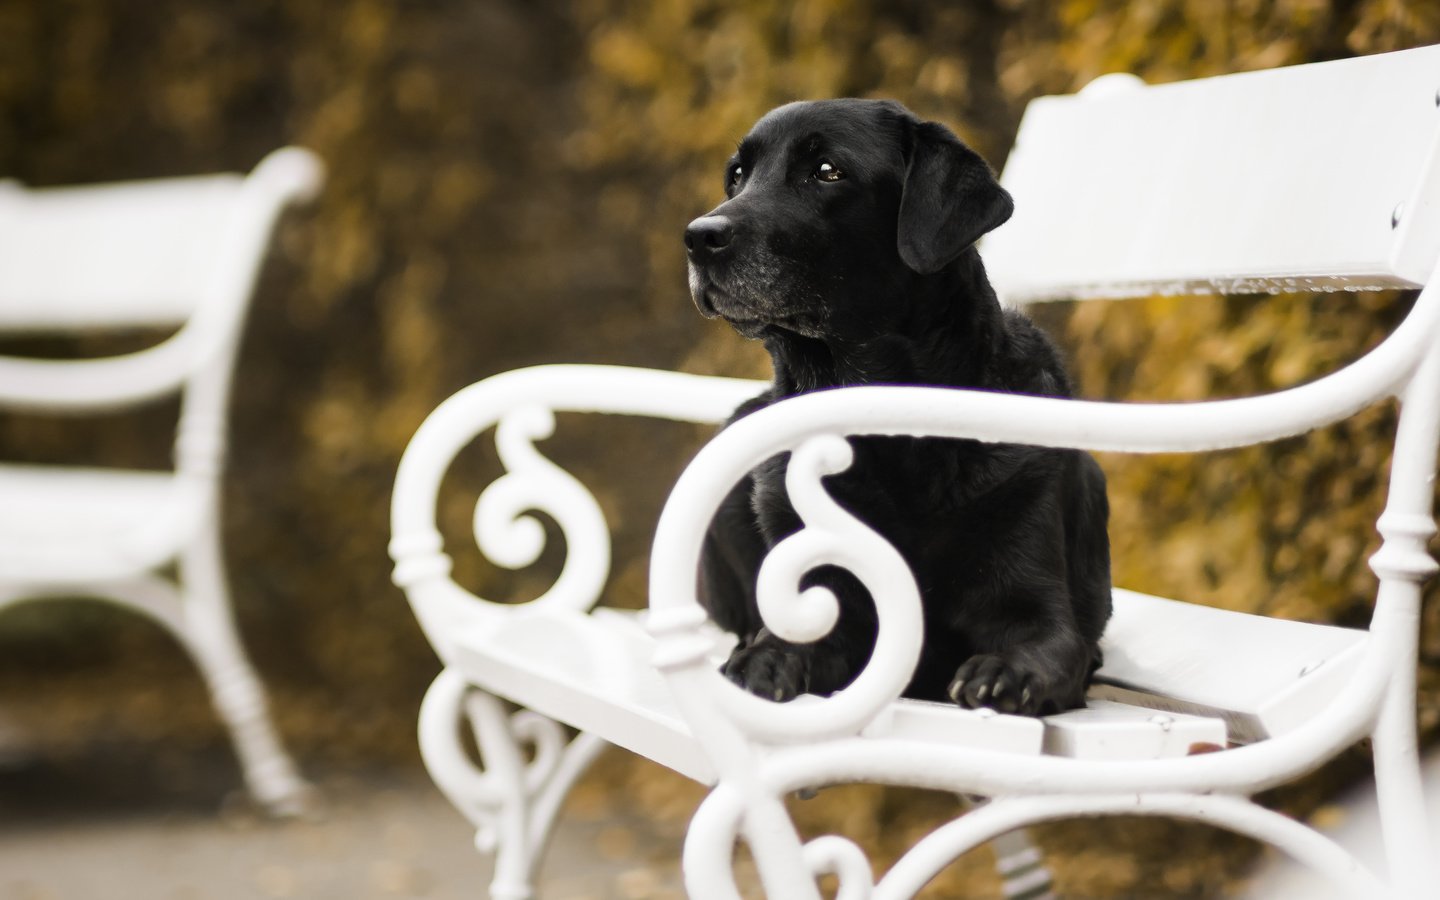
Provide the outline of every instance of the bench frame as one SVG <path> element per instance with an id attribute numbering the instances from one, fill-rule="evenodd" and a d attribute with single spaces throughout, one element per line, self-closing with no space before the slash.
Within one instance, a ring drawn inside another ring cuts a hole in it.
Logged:
<path id="1" fill-rule="evenodd" d="M 714 436 L 683 471 L 662 512 L 651 557 L 647 626 L 656 641 L 652 664 L 663 672 L 686 729 L 708 759 L 715 785 L 691 824 L 683 855 L 687 889 L 694 897 L 737 898 L 731 860 L 737 840 L 746 841 L 770 897 L 818 898 L 817 874 L 837 873 L 842 899 L 911 897 L 957 855 L 1012 830 L 1055 818 L 1108 814 L 1176 816 L 1223 827 L 1272 844 L 1357 896 L 1423 896 L 1436 879 L 1417 757 L 1415 694 L 1421 587 L 1438 569 L 1428 551 L 1440 418 L 1440 243 L 1433 189 L 1440 184 L 1440 145 L 1431 142 L 1398 251 L 1384 270 L 1354 262 L 1319 277 L 1303 261 L 1261 273 L 1238 267 L 1162 280 L 1150 274 L 1116 286 L 1116 295 L 1177 289 L 1425 286 L 1408 317 L 1386 341 L 1354 363 L 1313 383 L 1263 396 L 1185 404 L 1117 404 L 918 387 L 860 387 L 798 396 L 759 410 Z M 828 498 L 820 479 L 850 464 L 849 435 L 917 435 L 1137 453 L 1197 452 L 1277 440 L 1332 423 L 1392 396 L 1401 402 L 1387 505 L 1377 524 L 1385 542 L 1369 563 L 1380 581 L 1372 620 L 1351 674 L 1320 709 L 1282 733 L 1219 753 L 1123 761 L 1009 754 L 991 749 L 866 733 L 904 689 L 920 646 L 919 596 L 911 574 L 894 549 Z M 493 898 L 528 898 L 544 844 L 565 793 L 604 743 L 584 730 L 568 744 L 560 724 L 527 709 L 511 714 L 503 701 L 475 686 L 471 656 L 485 654 L 483 636 L 515 617 L 587 613 L 597 600 L 609 567 L 609 542 L 600 508 L 585 488 L 534 449 L 554 428 L 554 412 L 600 412 L 718 423 L 760 383 L 597 366 L 545 366 L 497 375 L 449 398 L 421 427 L 400 465 L 392 510 L 394 574 L 447 668 L 432 686 L 421 714 L 421 746 L 434 779 L 478 828 L 477 845 L 498 850 Z M 696 571 L 708 521 L 733 484 L 757 464 L 784 451 L 792 454 L 786 486 L 805 527 L 770 551 L 759 576 L 760 607 L 769 628 L 790 641 L 814 640 L 833 624 L 837 605 L 823 590 L 799 590 L 802 574 L 821 564 L 852 571 L 875 595 L 881 628 L 872 660 L 851 686 L 833 696 L 780 705 L 746 694 L 715 671 L 714 636 L 696 597 Z M 523 607 L 484 602 L 453 582 L 434 514 L 442 475 L 465 445 L 493 425 L 505 474 L 481 495 L 475 519 L 479 547 L 498 564 L 524 567 L 539 557 L 545 533 L 526 511 L 542 510 L 561 527 L 569 554 L 551 590 Z M 802 842 L 783 805 L 790 792 L 858 780 L 994 798 L 923 838 L 876 883 L 862 849 L 835 835 Z M 1373 743 L 1389 884 L 1310 826 L 1254 803 L 1250 796 L 1302 776 L 1367 736 Z M 1096 288 L 1083 272 L 1074 282 L 1012 291 L 1012 299 L 1086 295 Z M 532 704 L 554 714 L 575 690 L 538 683 Z M 485 769 L 467 755 L 457 729 L 466 718 L 474 726 Z M 1298 68 L 1333 77 L 1348 61 Z M 1440 48 L 1425 48 L 1424 63 L 1440 60 Z M 991 273 L 1005 294 L 1004 271 Z"/>
<path id="2" fill-rule="evenodd" d="M 103 358 L 71 360 L 0 356 L 0 406 L 60 416 L 129 409 L 174 394 L 181 398 L 172 469 L 152 471 L 48 465 L 0 466 L 0 518 L 8 527 L 0 556 L 0 608 L 54 598 L 94 597 L 143 615 L 172 634 L 197 665 L 237 753 L 250 794 L 275 815 L 300 815 L 315 806 L 314 789 L 301 777 L 273 725 L 264 689 L 243 648 L 234 620 L 221 543 L 221 495 L 228 427 L 227 410 L 244 321 L 275 228 L 285 208 L 314 198 L 324 181 L 323 163 L 309 150 L 290 146 L 268 154 L 249 174 L 234 173 L 35 189 L 0 180 L 0 330 L 8 334 L 78 334 L 140 327 L 175 328 L 167 338 L 138 351 Z M 95 521 L 120 522 L 97 529 Z"/>

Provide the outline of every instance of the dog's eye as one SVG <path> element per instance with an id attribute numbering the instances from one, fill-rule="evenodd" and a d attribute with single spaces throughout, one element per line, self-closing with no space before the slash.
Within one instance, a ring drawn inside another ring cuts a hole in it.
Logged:
<path id="1" fill-rule="evenodd" d="M 731 167 L 726 177 L 726 186 L 732 189 L 738 186 L 743 176 L 743 168 L 738 164 Z"/>
<path id="2" fill-rule="evenodd" d="M 845 177 L 844 173 L 828 161 L 823 161 L 819 163 L 814 176 L 819 180 L 827 182 L 837 182 Z"/>

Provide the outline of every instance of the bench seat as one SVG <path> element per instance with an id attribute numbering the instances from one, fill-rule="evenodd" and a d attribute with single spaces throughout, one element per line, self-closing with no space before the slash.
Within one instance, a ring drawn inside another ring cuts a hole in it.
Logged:
<path id="1" fill-rule="evenodd" d="M 199 522 L 203 497 L 174 472 L 66 467 L 28 464 L 0 464 L 0 566 L 11 580 L 50 583 L 74 583 L 142 571 L 175 556 Z"/>
<path id="2" fill-rule="evenodd" d="M 1369 633 L 1363 630 L 1271 618 L 1165 599 L 1117 588 L 1113 593 L 1114 613 L 1100 644 L 1106 658 L 1089 696 L 1189 714 L 1224 718 L 1231 743 L 1249 743 L 1293 731 L 1326 706 L 1357 671 Z"/>
<path id="3" fill-rule="evenodd" d="M 892 702 L 861 734 L 867 737 L 920 741 L 1023 754 L 1111 760 L 1165 758 L 1262 738 L 1288 729 L 1333 698 L 1359 658 L 1365 631 L 1278 620 L 1176 602 L 1116 589 L 1114 617 L 1106 635 L 1106 666 L 1099 671 L 1087 708 L 1036 719 L 903 698 Z M 469 683 L 659 762 L 703 784 L 714 784 L 717 774 L 679 713 L 663 676 L 651 663 L 655 641 L 643 626 L 644 613 L 601 608 L 589 614 L 561 609 L 480 617 L 453 636 L 454 659 Z M 1236 653 L 1220 658 L 1195 652 L 1208 645 L 1203 636 L 1222 634 Z M 727 654 L 731 638 L 715 630 L 716 666 Z M 1227 677 L 1226 673 L 1244 671 L 1247 677 Z M 800 697 L 794 703 L 814 702 L 816 698 Z"/>

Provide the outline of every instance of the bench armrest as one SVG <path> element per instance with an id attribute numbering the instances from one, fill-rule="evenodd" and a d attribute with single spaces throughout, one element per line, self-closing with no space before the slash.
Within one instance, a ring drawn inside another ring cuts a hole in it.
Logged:
<path id="1" fill-rule="evenodd" d="M 563 531 L 567 553 L 561 573 L 550 589 L 526 607 L 588 610 L 598 598 L 609 570 L 610 538 L 603 514 L 591 493 L 572 476 L 541 455 L 532 444 L 553 434 L 555 412 L 593 412 L 646 416 L 696 423 L 721 423 L 739 404 L 766 387 L 762 382 L 623 367 L 590 365 L 545 365 L 506 372 L 473 384 L 450 397 L 427 417 L 404 452 L 397 474 L 391 508 L 393 581 L 405 591 L 432 644 L 446 657 L 446 636 L 457 622 L 498 608 L 456 584 L 450 577 L 451 564 L 437 526 L 436 511 L 441 480 L 460 450 L 493 426 L 504 474 L 481 493 L 474 519 L 476 542 L 490 561 L 508 568 L 522 568 L 536 561 L 545 544 L 544 528 L 529 512 L 537 510 L 549 515 Z"/>
<path id="2" fill-rule="evenodd" d="M 1108 403 L 920 386 L 867 386 L 821 391 L 789 398 L 749 414 L 710 440 L 682 474 L 663 510 L 651 558 L 649 627 L 660 642 L 655 662 L 668 673 L 681 708 L 714 710 L 752 739 L 775 743 L 832 738 L 858 732 L 903 690 L 911 677 L 921 642 L 921 613 L 913 576 L 890 544 L 835 504 L 821 486 L 821 477 L 846 469 L 851 461 L 849 435 L 909 435 L 1139 453 L 1203 451 L 1253 444 L 1295 435 L 1346 417 L 1379 400 L 1405 391 L 1432 347 L 1440 312 L 1440 292 L 1432 281 L 1402 326 L 1374 351 L 1344 369 L 1310 384 L 1262 396 L 1192 403 Z M 875 598 L 880 628 L 871 661 L 850 686 L 828 698 L 802 704 L 774 704 L 745 693 L 715 672 L 698 633 L 705 616 L 698 602 L 696 578 L 705 532 L 717 509 L 734 484 L 761 462 L 781 453 L 792 453 L 785 486 L 805 526 L 771 550 L 761 567 L 757 587 L 758 606 L 769 630 L 788 640 L 808 643 L 828 633 L 839 613 L 835 599 L 822 589 L 798 590 L 803 574 L 823 564 L 851 570 Z M 691 723 L 699 730 L 708 727 L 699 717 Z"/>
<path id="3" fill-rule="evenodd" d="M 82 414 L 141 403 L 177 392 L 190 377 L 212 358 L 217 341 L 187 325 L 162 343 L 138 352 L 99 359 L 77 360 L 55 360 L 0 356 L 0 407 L 75 414 Z"/>

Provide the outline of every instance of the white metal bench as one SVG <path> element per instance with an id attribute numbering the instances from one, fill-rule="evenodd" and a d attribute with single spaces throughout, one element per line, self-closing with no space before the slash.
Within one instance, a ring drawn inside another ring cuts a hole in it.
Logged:
<path id="1" fill-rule="evenodd" d="M 718 423 L 760 383 L 610 367 L 547 366 L 505 373 L 460 391 L 429 416 L 407 450 L 398 473 L 392 512 L 394 573 L 445 666 L 421 710 L 420 739 L 430 773 L 498 854 L 492 897 L 528 897 L 542 848 L 564 794 L 605 741 L 620 745 L 715 787 L 692 820 L 683 856 L 687 888 L 694 897 L 736 898 L 731 849 L 745 840 L 770 897 L 817 898 L 816 873 L 839 873 L 841 897 L 910 897 L 954 857 L 996 836 L 1048 818 L 1109 814 L 1181 816 L 1269 841 L 1358 896 L 1425 896 L 1438 882 L 1420 799 L 1414 707 L 1420 586 L 1437 569 L 1428 552 L 1440 406 L 1440 147 L 1440 47 L 1148 88 L 1129 76 L 1108 76 L 1078 95 L 1031 102 L 1002 181 L 1015 197 L 1016 215 L 981 247 L 993 281 L 1008 302 L 1181 293 L 1425 288 L 1393 336 L 1359 361 L 1318 381 L 1266 396 L 1186 404 L 1111 404 L 915 387 L 863 387 L 801 395 L 748 415 L 713 438 L 684 471 L 663 509 L 651 555 L 648 610 L 639 615 L 593 608 L 607 574 L 610 546 L 602 511 L 585 488 L 535 450 L 559 413 L 600 412 Z M 1338 420 L 1395 395 L 1402 404 L 1380 551 L 1370 560 L 1380 586 L 1369 631 L 1273 620 L 1118 591 L 1090 708 L 1037 720 L 898 699 L 916 657 L 921 625 L 915 581 L 892 547 L 829 500 L 819 478 L 849 464 L 848 434 L 909 434 L 1141 453 L 1211 450 L 1280 439 Z M 802 574 L 821 563 L 854 571 L 876 598 L 881 625 L 872 661 L 851 686 L 835 695 L 776 705 L 743 692 L 715 671 L 725 649 L 696 601 L 697 564 L 708 519 L 742 473 L 778 453 L 791 452 L 787 486 L 806 527 L 770 552 L 759 578 L 767 627 L 789 640 L 816 639 L 834 621 L 834 599 L 798 589 Z M 787 792 L 853 780 L 910 785 L 994 798 L 929 834 L 875 883 L 863 851 L 836 835 L 801 842 L 781 802 Z M 493 425 L 505 474 L 483 491 L 475 515 L 475 538 L 492 562 L 520 568 L 537 560 L 545 532 L 527 510 L 547 513 L 562 529 L 568 553 L 557 581 L 541 598 L 521 606 L 485 602 L 454 582 L 435 517 L 442 476 L 461 447 Z M 1390 873 L 1387 883 L 1307 825 L 1253 803 L 1248 797 L 1306 773 L 1364 737 L 1372 737 Z M 459 726 L 474 725 L 485 768 L 466 754 Z M 568 744 L 558 721 L 580 730 Z"/>
<path id="2" fill-rule="evenodd" d="M 278 741 L 267 712 L 265 696 L 235 633 L 223 568 L 219 510 L 229 388 L 247 307 L 278 216 L 287 204 L 313 196 L 323 177 L 319 160 L 303 149 L 274 151 L 251 172 L 31 190 L 0 181 L 0 334 L 68 334 L 139 327 L 178 328 L 171 336 L 139 352 L 97 359 L 64 360 L 0 357 L 0 406 L 71 415 L 126 408 L 169 395 L 182 395 L 173 471 L 144 471 L 52 465 L 0 464 L 0 605 L 56 597 L 96 596 L 145 614 L 175 635 L 200 668 L 237 750 L 249 788 L 257 800 L 279 814 L 301 812 L 310 792 Z"/>

